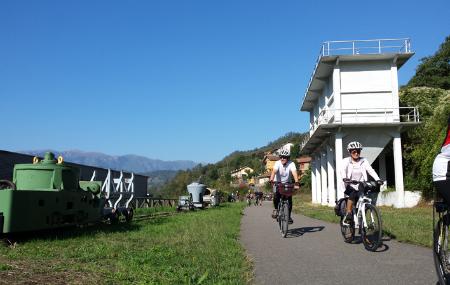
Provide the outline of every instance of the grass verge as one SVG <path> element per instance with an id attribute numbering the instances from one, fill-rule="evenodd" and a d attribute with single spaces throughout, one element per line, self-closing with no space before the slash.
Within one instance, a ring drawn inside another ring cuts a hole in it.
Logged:
<path id="1" fill-rule="evenodd" d="M 0 283 L 9 284 L 215 284 L 247 284 L 249 279 L 250 265 L 245 258 L 245 253 L 238 240 L 243 203 L 231 203 L 217 208 L 133 222 L 129 224 L 109 225 L 99 225 L 82 229 L 78 228 L 59 230 L 55 232 L 40 233 L 36 236 L 21 239 L 13 246 L 0 246 Z"/>
<path id="2" fill-rule="evenodd" d="M 401 242 L 405 242 L 430 247 L 432 246 L 433 236 L 432 232 L 433 228 L 433 224 L 432 215 L 433 211 L 432 206 L 421 205 L 413 208 L 398 209 L 391 207 L 379 207 L 382 217 L 384 234 Z M 339 217 L 336 216 L 332 207 L 317 205 L 311 203 L 311 193 L 303 193 L 294 198 L 294 211 L 303 215 L 314 218 L 334 223 L 339 223 Z"/>

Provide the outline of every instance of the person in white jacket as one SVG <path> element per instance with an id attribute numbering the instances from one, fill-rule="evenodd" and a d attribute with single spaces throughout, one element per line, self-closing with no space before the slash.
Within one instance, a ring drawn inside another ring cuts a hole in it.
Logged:
<path id="1" fill-rule="evenodd" d="M 367 159 L 360 156 L 361 152 L 363 148 L 360 142 L 354 141 L 348 144 L 347 149 L 350 155 L 350 156 L 343 159 L 342 167 L 341 172 L 341 176 L 343 179 L 345 194 L 348 195 L 348 199 L 346 211 L 347 212 L 344 220 L 347 224 L 351 221 L 352 217 L 352 208 L 358 198 L 360 192 L 359 191 L 364 189 L 359 189 L 360 185 L 350 183 L 351 180 L 363 182 L 368 180 L 368 174 L 374 179 L 381 185 L 383 183 L 375 171 L 371 166 Z"/>
<path id="2" fill-rule="evenodd" d="M 278 182 L 284 183 L 288 183 L 294 180 L 294 189 L 297 190 L 299 189 L 299 181 L 296 167 L 294 162 L 290 161 L 290 147 L 280 149 L 280 159 L 275 163 L 269 180 L 271 183 Z M 275 184 L 273 188 L 274 194 L 273 202 L 274 208 L 272 215 L 273 218 L 276 218 L 276 210 L 281 198 L 281 194 L 277 190 Z M 289 207 L 289 223 L 292 224 L 293 220 L 291 216 L 292 206 L 292 196 L 288 197 Z"/>
<path id="3" fill-rule="evenodd" d="M 447 131 L 440 153 L 436 157 L 434 161 L 432 170 L 433 178 L 433 182 L 435 187 L 437 191 L 443 198 L 446 203 L 450 206 L 450 115 L 448 118 Z"/>

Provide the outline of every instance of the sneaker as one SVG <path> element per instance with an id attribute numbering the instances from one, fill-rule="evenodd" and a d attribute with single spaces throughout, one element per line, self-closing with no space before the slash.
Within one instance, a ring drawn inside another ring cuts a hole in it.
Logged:
<path id="1" fill-rule="evenodd" d="M 273 219 L 276 219 L 277 217 L 277 211 L 275 210 L 273 210 L 272 215 L 271 215 Z"/>
<path id="2" fill-rule="evenodd" d="M 289 219 L 288 223 L 290 224 L 294 224 L 292 223 L 294 222 L 292 218 L 289 218 Z"/>

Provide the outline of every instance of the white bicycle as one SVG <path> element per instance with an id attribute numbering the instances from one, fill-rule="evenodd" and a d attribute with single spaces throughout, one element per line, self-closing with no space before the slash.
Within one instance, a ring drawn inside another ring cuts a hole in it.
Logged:
<path id="1" fill-rule="evenodd" d="M 362 242 L 367 250 L 374 251 L 382 244 L 382 223 L 380 211 L 376 206 L 372 204 L 372 200 L 370 197 L 370 193 L 374 193 L 379 192 L 379 187 L 378 183 L 374 181 L 368 182 L 362 182 L 351 180 L 353 181 L 346 181 L 353 184 L 360 184 L 363 186 L 359 193 L 359 198 L 356 204 L 357 205 L 352 208 L 353 218 L 350 223 L 346 223 L 344 218 L 346 214 L 342 214 L 340 224 L 341 228 L 341 232 L 345 242 L 350 243 L 354 240 L 356 229 L 359 229 L 359 233 L 361 236 Z M 343 205 L 339 208 L 345 209 L 348 198 L 343 198 Z"/>

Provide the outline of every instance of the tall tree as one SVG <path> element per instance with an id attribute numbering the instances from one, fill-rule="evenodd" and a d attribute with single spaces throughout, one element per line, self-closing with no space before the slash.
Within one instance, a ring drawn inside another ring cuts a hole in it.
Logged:
<path id="1" fill-rule="evenodd" d="M 444 42 L 440 46 L 439 50 L 432 56 L 426 57 L 421 59 L 421 64 L 417 67 L 416 73 L 408 83 L 406 87 L 420 87 L 424 86 L 436 88 L 446 89 L 446 90 L 450 89 L 450 36 L 447 36 Z"/>

